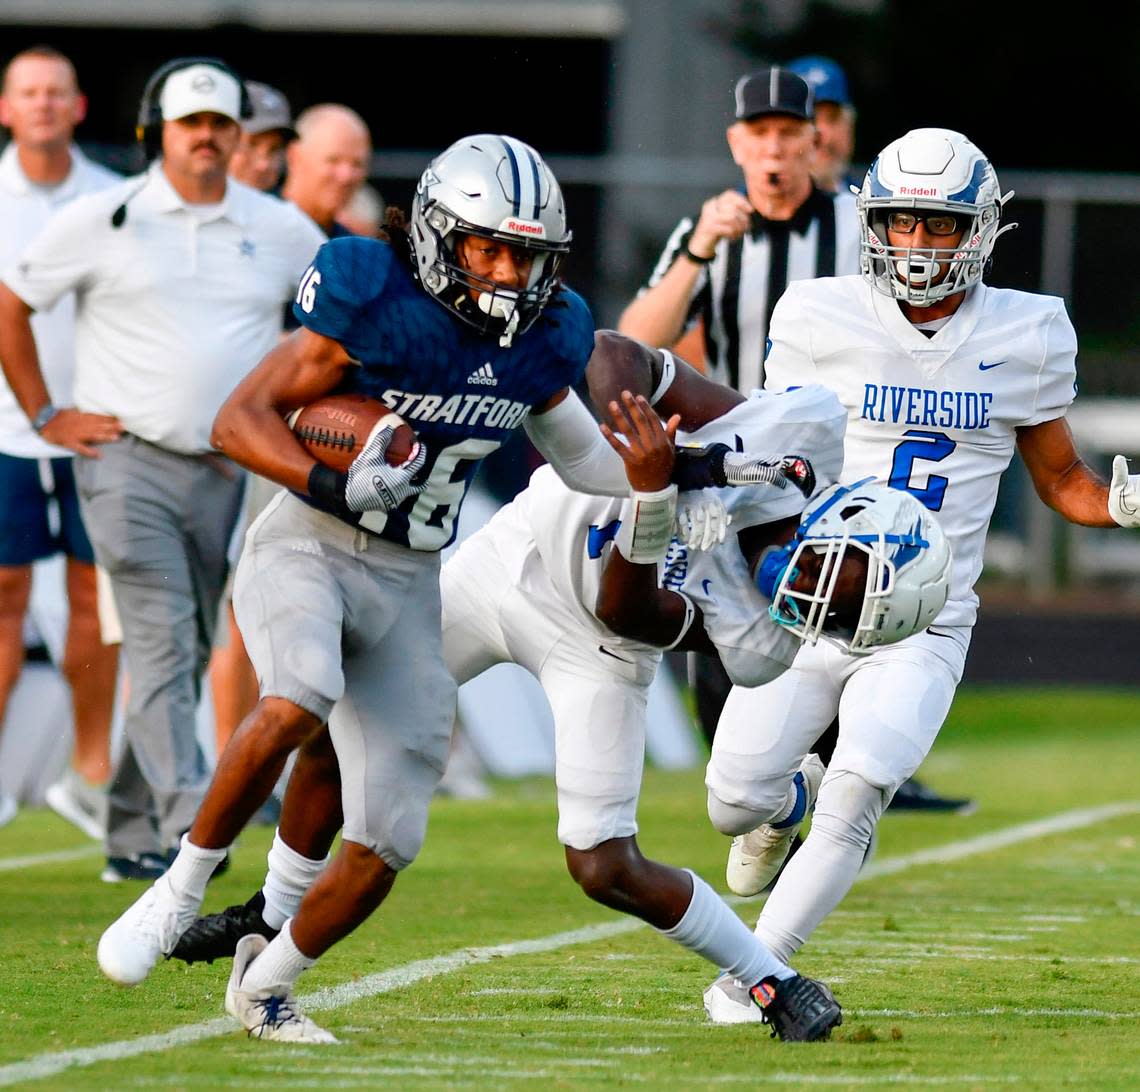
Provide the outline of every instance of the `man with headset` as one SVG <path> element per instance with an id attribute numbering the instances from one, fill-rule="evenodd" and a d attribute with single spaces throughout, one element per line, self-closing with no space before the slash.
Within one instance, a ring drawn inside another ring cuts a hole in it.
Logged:
<path id="1" fill-rule="evenodd" d="M 197 697 L 227 572 L 227 549 L 241 501 L 242 472 L 209 446 L 210 427 L 217 410 L 242 377 L 277 342 L 283 309 L 324 235 L 290 204 L 227 181 L 227 170 L 251 103 L 241 77 L 220 59 L 192 57 L 174 60 L 156 70 L 143 93 L 137 134 L 151 163 L 141 177 L 76 201 L 60 212 L 0 276 L 0 359 L 16 399 L 42 438 L 77 453 L 75 473 L 85 520 L 99 565 L 108 572 L 123 632 L 123 648 L 130 675 L 124 746 L 109 788 L 106 879 L 153 879 L 165 870 L 169 853 L 192 821 L 207 782 L 206 765 L 195 736 Z M 30 330 L 30 314 L 75 293 L 78 331 L 74 406 L 52 405 Z"/>

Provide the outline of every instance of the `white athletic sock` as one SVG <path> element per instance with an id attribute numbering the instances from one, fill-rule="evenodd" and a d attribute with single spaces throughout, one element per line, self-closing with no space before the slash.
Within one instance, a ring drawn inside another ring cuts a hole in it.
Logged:
<path id="1" fill-rule="evenodd" d="M 241 983 L 242 991 L 252 991 L 270 989 L 278 993 L 290 993 L 301 973 L 313 965 L 317 960 L 305 956 L 296 946 L 291 936 L 290 923 L 286 922 L 278 935 L 248 967 Z"/>
<path id="2" fill-rule="evenodd" d="M 223 849 L 207 849 L 191 844 L 188 833 L 182 836 L 179 852 L 164 876 L 172 893 L 179 901 L 197 908 L 203 900 L 207 884 L 215 868 L 224 858 L 227 851 Z"/>
<path id="3" fill-rule="evenodd" d="M 266 904 L 263 913 L 264 921 L 272 928 L 281 929 L 285 922 L 296 914 L 303 896 L 328 864 L 329 856 L 319 860 L 306 858 L 287 845 L 277 830 L 267 856 L 268 870 L 263 889 Z"/>
<path id="4" fill-rule="evenodd" d="M 689 869 L 685 869 L 693 881 L 693 894 L 690 904 L 677 925 L 667 930 L 659 930 L 663 935 L 702 956 L 750 987 L 771 974 L 781 979 L 791 977 L 795 972 L 771 953 L 709 885 Z"/>

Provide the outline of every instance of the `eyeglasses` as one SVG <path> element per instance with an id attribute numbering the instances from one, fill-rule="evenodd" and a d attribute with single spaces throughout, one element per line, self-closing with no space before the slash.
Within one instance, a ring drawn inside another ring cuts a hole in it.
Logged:
<path id="1" fill-rule="evenodd" d="M 954 235 L 961 230 L 958 219 L 953 213 L 933 212 L 926 214 L 918 214 L 911 212 L 895 211 L 888 214 L 887 223 L 889 229 L 901 234 L 912 234 L 920 222 L 925 223 L 927 232 L 931 235 L 938 237 Z"/>

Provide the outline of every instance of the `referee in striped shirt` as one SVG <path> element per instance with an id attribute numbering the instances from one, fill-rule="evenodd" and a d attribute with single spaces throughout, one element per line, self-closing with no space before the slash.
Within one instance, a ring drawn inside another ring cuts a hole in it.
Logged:
<path id="1" fill-rule="evenodd" d="M 807 81 L 787 68 L 770 67 L 742 77 L 735 86 L 735 119 L 726 131 L 727 143 L 744 176 L 742 188 L 729 189 L 705 201 L 696 222 L 686 216 L 674 230 L 649 280 L 619 318 L 618 330 L 655 346 L 671 346 L 700 318 L 708 375 L 745 393 L 763 385 L 763 363 L 769 320 L 774 307 L 789 281 L 859 272 L 859 231 L 854 198 L 849 192 L 833 193 L 819 189 L 812 181 L 811 169 L 818 137 L 813 121 L 814 95 Z"/>
<path id="2" fill-rule="evenodd" d="M 648 282 L 620 316 L 618 330 L 657 347 L 672 346 L 698 322 L 703 331 L 706 371 L 711 377 L 744 393 L 763 386 L 763 361 L 771 312 L 790 280 L 857 273 L 859 269 L 859 228 L 853 194 L 827 192 L 814 185 L 811 172 L 818 136 L 813 121 L 814 103 L 811 85 L 788 68 L 768 67 L 742 77 L 735 85 L 735 118 L 726 131 L 728 146 L 743 175 L 743 186 L 706 199 L 696 221 L 686 217 L 675 228 Z M 710 744 L 731 683 L 716 656 L 691 653 L 688 664 L 702 730 Z"/>

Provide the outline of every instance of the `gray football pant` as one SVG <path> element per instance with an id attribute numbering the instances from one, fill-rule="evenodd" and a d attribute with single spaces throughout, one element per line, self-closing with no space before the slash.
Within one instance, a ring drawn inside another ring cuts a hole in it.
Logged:
<path id="1" fill-rule="evenodd" d="M 127 435 L 117 442 L 100 446 L 101 458 L 75 460 L 83 516 L 99 563 L 109 575 L 123 631 L 123 658 L 129 685 L 122 749 L 109 788 L 107 856 L 166 851 L 191 824 L 208 782 L 208 769 L 196 736 L 197 706 L 227 572 L 227 548 L 241 503 L 242 472 L 220 456 L 184 456 Z"/>

